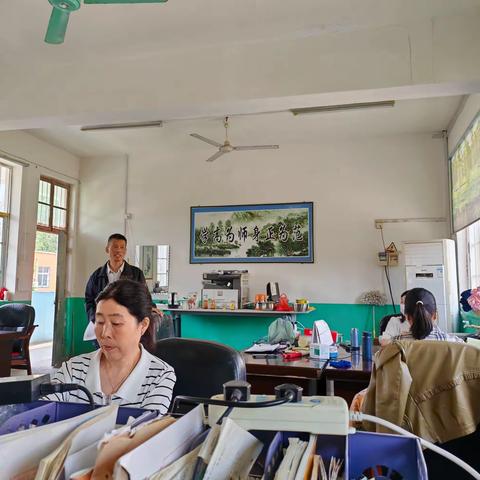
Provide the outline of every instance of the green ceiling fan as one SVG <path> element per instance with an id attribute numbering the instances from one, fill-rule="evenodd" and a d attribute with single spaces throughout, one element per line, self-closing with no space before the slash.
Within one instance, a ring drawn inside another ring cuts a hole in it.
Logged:
<path id="1" fill-rule="evenodd" d="M 55 44 L 59 44 L 63 43 L 68 23 L 70 12 L 78 10 L 81 6 L 81 0 L 48 0 L 53 7 L 46 34 L 45 39 L 45 43 Z M 164 3 L 168 0 L 83 0 L 83 4 L 129 4 Z"/>

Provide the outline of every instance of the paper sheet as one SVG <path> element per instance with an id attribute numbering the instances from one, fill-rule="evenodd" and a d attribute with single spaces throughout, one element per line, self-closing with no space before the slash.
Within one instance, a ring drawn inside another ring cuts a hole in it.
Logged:
<path id="1" fill-rule="evenodd" d="M 201 448 L 201 445 L 157 473 L 151 476 L 148 480 L 191 480 L 193 476 L 197 458 Z"/>
<path id="2" fill-rule="evenodd" d="M 83 339 L 85 341 L 97 340 L 96 339 L 94 322 L 88 321 L 88 324 L 84 332 Z"/>
<path id="3" fill-rule="evenodd" d="M 262 353 L 273 352 L 277 350 L 280 346 L 280 344 L 273 344 L 261 343 L 259 344 L 255 344 L 251 347 L 245 350 L 246 353 Z"/>
<path id="4" fill-rule="evenodd" d="M 247 431 L 237 425 L 234 421 L 227 417 L 222 423 L 221 432 L 216 446 L 205 473 L 204 480 L 223 480 L 232 478 L 241 479 L 246 478 L 255 461 L 261 452 L 263 445 L 259 440 Z"/>
<path id="5" fill-rule="evenodd" d="M 119 429 L 110 434 L 105 435 L 94 463 L 94 469 L 92 475 L 92 480 L 101 480 L 112 477 L 115 465 L 118 459 L 130 451 L 134 449 L 175 422 L 175 419 L 171 417 L 165 417 L 141 424 L 135 428 L 132 428 L 128 425 Z"/>
<path id="6" fill-rule="evenodd" d="M 114 471 L 114 480 L 141 480 L 152 475 L 177 460 L 189 451 L 193 442 L 204 430 L 204 413 L 203 406 L 197 406 L 197 407 L 179 419 L 174 423 L 133 450 L 121 457 L 116 463 Z"/>

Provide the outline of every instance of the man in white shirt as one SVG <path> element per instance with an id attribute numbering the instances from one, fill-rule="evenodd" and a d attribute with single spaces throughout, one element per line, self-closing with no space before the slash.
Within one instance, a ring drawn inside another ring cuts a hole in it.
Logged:
<path id="1" fill-rule="evenodd" d="M 94 324 L 95 318 L 96 305 L 95 300 L 99 293 L 109 284 L 121 278 L 133 280 L 141 283 L 145 283 L 145 278 L 143 272 L 137 267 L 130 265 L 124 260 L 127 250 L 127 240 L 125 236 L 119 233 L 111 234 L 108 239 L 105 251 L 108 255 L 109 259 L 104 265 L 93 272 L 89 279 L 86 287 L 85 296 L 86 308 L 88 320 Z"/>

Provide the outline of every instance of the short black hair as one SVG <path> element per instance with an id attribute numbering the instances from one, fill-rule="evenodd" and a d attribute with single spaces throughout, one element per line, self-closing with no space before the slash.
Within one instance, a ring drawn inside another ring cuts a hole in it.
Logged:
<path id="1" fill-rule="evenodd" d="M 107 245 L 110 244 L 111 241 L 116 240 L 123 240 L 127 245 L 127 238 L 122 234 L 118 233 L 114 233 L 109 236 L 107 241 Z"/>
<path id="2" fill-rule="evenodd" d="M 402 294 L 401 292 L 400 298 L 404 297 L 405 296 L 406 296 L 409 291 L 410 290 L 405 290 Z"/>

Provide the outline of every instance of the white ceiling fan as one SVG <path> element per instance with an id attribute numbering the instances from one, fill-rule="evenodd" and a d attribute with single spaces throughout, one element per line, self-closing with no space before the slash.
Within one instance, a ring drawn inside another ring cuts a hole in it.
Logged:
<path id="1" fill-rule="evenodd" d="M 280 145 L 263 145 L 241 146 L 233 146 L 230 142 L 228 138 L 228 130 L 229 126 L 228 121 L 228 117 L 225 117 L 224 123 L 225 133 L 225 140 L 223 144 L 216 141 L 195 133 L 190 134 L 191 136 L 218 148 L 218 152 L 217 152 L 206 160 L 207 162 L 211 162 L 217 159 L 222 155 L 233 151 L 237 151 L 269 149 L 278 149 Z"/>

